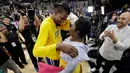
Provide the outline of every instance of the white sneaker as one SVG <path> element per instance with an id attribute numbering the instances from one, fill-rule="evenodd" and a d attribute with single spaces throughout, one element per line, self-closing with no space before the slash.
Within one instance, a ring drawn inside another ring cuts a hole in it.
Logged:
<path id="1" fill-rule="evenodd" d="M 91 72 L 95 72 L 96 70 L 96 68 L 92 68 L 91 71 Z"/>

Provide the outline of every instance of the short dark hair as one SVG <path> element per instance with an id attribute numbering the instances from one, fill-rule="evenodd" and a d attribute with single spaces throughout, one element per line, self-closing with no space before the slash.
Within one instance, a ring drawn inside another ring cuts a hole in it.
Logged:
<path id="1" fill-rule="evenodd" d="M 81 17 L 75 22 L 76 30 L 76 31 L 80 31 L 78 32 L 80 37 L 83 38 L 90 33 L 91 26 L 89 20 L 89 18 L 85 18 Z"/>
<path id="2" fill-rule="evenodd" d="M 59 12 L 64 10 L 65 11 L 66 11 L 69 16 L 70 12 L 70 8 L 68 4 L 66 3 L 57 3 L 53 5 L 56 12 L 57 10 Z"/>

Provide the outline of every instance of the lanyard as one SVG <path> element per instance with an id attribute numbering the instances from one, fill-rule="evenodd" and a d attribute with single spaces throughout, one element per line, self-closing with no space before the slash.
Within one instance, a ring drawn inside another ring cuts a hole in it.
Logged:
<path id="1" fill-rule="evenodd" d="M 36 36 L 32 33 L 33 32 L 29 30 L 31 34 L 31 39 L 32 37 L 33 42 L 36 42 Z"/>

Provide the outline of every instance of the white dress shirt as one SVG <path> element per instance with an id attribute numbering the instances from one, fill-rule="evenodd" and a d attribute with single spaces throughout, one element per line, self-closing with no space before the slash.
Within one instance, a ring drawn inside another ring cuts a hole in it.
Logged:
<path id="1" fill-rule="evenodd" d="M 113 31 L 114 31 L 115 37 L 116 37 L 118 41 L 115 45 L 113 42 L 109 37 L 104 37 L 104 41 L 100 49 L 99 50 L 101 56 L 107 60 L 120 60 L 124 51 L 128 48 L 130 47 L 130 27 L 128 26 L 125 27 L 121 29 L 117 29 L 119 28 L 115 25 L 111 25 L 107 27 L 106 30 Z M 100 35 L 99 39 L 100 37 L 101 41 L 103 39 L 103 35 L 105 35 L 104 32 Z"/>
<path id="2" fill-rule="evenodd" d="M 87 56 L 88 51 L 88 47 L 83 43 L 80 42 L 70 41 L 70 37 L 66 39 L 63 43 L 72 45 L 73 46 L 78 50 L 78 56 L 75 58 L 70 57 L 68 54 L 62 53 L 60 54 L 61 58 L 67 62 L 67 64 L 64 70 L 63 70 L 59 73 L 72 73 L 77 66 L 81 61 L 88 61 L 89 59 L 88 54 Z"/>

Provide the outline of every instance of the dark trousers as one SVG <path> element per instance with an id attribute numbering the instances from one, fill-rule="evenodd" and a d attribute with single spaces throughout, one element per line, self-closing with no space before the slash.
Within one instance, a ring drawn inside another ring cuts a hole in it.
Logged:
<path id="1" fill-rule="evenodd" d="M 128 54 L 128 55 L 123 57 L 117 64 L 117 66 L 116 64 L 117 70 L 113 73 L 130 73 L 130 54 Z"/>
<path id="2" fill-rule="evenodd" d="M 103 72 L 101 73 L 109 73 L 110 70 L 114 64 L 116 64 L 117 61 L 116 60 L 114 61 L 109 61 L 105 59 L 100 55 L 99 55 L 96 62 L 97 64 L 96 69 L 100 69 L 101 65 L 103 68 Z M 106 64 L 102 66 L 102 64 L 104 62 Z"/>
<path id="3" fill-rule="evenodd" d="M 89 64 L 91 68 L 95 68 L 96 66 L 96 64 L 94 62 L 90 61 L 88 61 Z"/>
<path id="4" fill-rule="evenodd" d="M 16 64 L 21 65 L 23 63 L 25 63 L 26 61 L 24 53 L 20 43 L 19 42 L 15 42 L 17 46 L 12 48 L 12 54 L 11 52 L 12 58 L 15 62 Z M 21 60 L 21 61 L 20 62 L 20 60 Z M 21 63 L 21 62 L 22 62 L 22 63 Z"/>
<path id="5" fill-rule="evenodd" d="M 35 56 L 34 58 L 33 51 L 34 43 L 28 43 L 30 44 L 26 43 L 27 50 L 31 59 L 32 62 L 35 68 L 38 68 L 37 60 Z"/>

